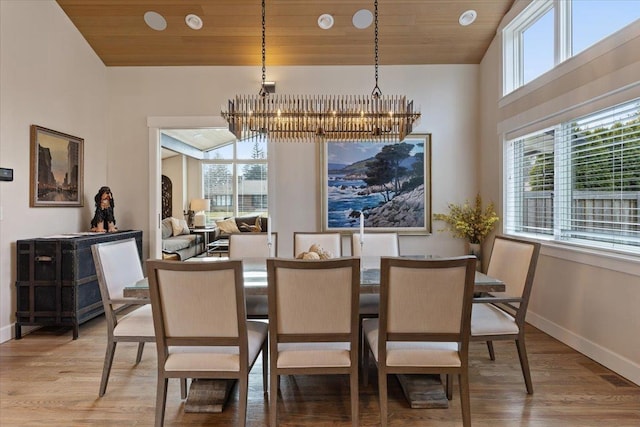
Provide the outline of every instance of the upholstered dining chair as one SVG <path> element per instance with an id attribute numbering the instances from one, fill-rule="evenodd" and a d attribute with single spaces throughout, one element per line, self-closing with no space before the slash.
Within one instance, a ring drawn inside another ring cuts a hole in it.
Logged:
<path id="1" fill-rule="evenodd" d="M 145 342 L 155 342 L 151 307 L 148 300 L 123 297 L 123 290 L 125 286 L 133 284 L 144 278 L 137 245 L 135 238 L 95 244 L 91 248 L 107 324 L 107 345 L 99 393 L 99 397 L 105 394 L 115 353 L 117 342 L 131 342 L 138 343 L 138 349 L 136 359 L 136 364 L 140 363 L 142 356 Z"/>
<path id="2" fill-rule="evenodd" d="M 229 257 L 232 259 L 245 259 L 249 258 L 258 259 L 272 257 L 277 257 L 277 233 L 272 233 L 272 244 L 270 249 L 268 242 L 268 237 L 267 233 L 233 233 L 229 235 Z M 246 295 L 246 313 L 248 318 L 257 319 L 264 319 L 268 318 L 268 304 L 266 295 Z"/>
<path id="3" fill-rule="evenodd" d="M 277 257 L 277 233 L 271 233 L 271 246 L 268 245 L 268 233 L 252 233 L 242 232 L 240 233 L 233 233 L 229 235 L 229 258 L 233 259 L 252 258 L 260 258 Z"/>
<path id="4" fill-rule="evenodd" d="M 358 314 L 358 296 L 360 284 L 360 268 L 358 258 L 344 258 L 324 260 L 272 259 L 267 260 L 269 303 L 270 374 L 269 418 L 271 427 L 277 426 L 278 379 L 280 375 L 293 375 L 348 374 L 350 379 L 351 413 L 352 425 L 358 426 L 358 336 L 357 332 Z"/>
<path id="5" fill-rule="evenodd" d="M 443 258 L 435 260 L 417 260 L 385 257 L 381 258 L 380 314 L 378 319 L 363 319 L 363 347 L 372 353 L 378 369 L 378 379 L 381 425 L 386 427 L 388 418 L 387 401 L 387 374 L 446 374 L 447 398 L 452 399 L 452 375 L 457 373 L 460 390 L 463 426 L 471 426 L 468 372 L 468 352 L 470 336 L 470 324 L 475 272 L 475 257 L 465 256 L 457 258 Z M 364 385 L 368 384 L 368 356 L 364 368 Z"/>
<path id="6" fill-rule="evenodd" d="M 267 324 L 257 321 L 246 321 L 242 261 L 238 260 L 190 263 L 174 261 L 148 260 L 147 266 L 158 356 L 155 426 L 162 426 L 164 421 L 168 378 L 217 379 L 237 379 L 239 383 L 239 408 L 238 425 L 244 426 L 246 422 L 249 372 L 261 351 L 263 355 L 263 367 L 268 365 Z M 263 369 L 263 388 L 267 391 L 267 372 Z"/>
<path id="7" fill-rule="evenodd" d="M 361 243 L 361 237 L 359 233 L 353 233 L 351 241 L 351 252 L 353 256 L 364 257 L 377 257 L 388 256 L 390 257 L 399 256 L 399 241 L 398 234 L 394 232 L 379 233 L 363 233 L 362 244 Z M 376 268 L 378 267 L 378 263 L 376 263 Z"/>
<path id="8" fill-rule="evenodd" d="M 308 251 L 312 245 L 317 245 L 326 251 L 330 252 L 335 257 L 342 257 L 342 243 L 341 234 L 336 232 L 294 232 L 293 253 L 294 259 L 300 254 Z"/>
<path id="9" fill-rule="evenodd" d="M 540 243 L 521 240 L 504 236 L 496 236 L 494 242 L 487 269 L 487 275 L 500 279 L 506 284 L 506 291 L 502 293 L 492 293 L 484 297 L 474 299 L 471 324 L 471 340 L 476 341 L 486 341 L 491 361 L 496 359 L 492 342 L 496 340 L 514 340 L 516 345 L 528 395 L 533 393 L 533 387 L 530 372 L 525 342 L 525 318 L 533 282 L 540 249 Z"/>
<path id="10" fill-rule="evenodd" d="M 392 257 L 396 257 L 400 255 L 398 234 L 394 232 L 386 232 L 382 233 L 367 233 L 363 234 L 362 245 L 360 233 L 353 233 L 351 241 L 351 254 L 361 258 L 361 268 L 380 268 L 380 258 L 383 256 Z M 360 295 L 359 310 L 360 319 L 359 330 L 360 342 L 362 330 L 361 323 L 364 318 L 378 317 L 380 296 L 379 294 L 371 293 L 364 293 Z M 361 356 L 365 355 L 361 347 Z"/>

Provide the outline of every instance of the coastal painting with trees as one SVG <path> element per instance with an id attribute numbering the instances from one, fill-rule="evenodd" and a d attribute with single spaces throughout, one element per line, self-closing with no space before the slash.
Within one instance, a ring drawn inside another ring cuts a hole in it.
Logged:
<path id="1" fill-rule="evenodd" d="M 324 229 L 354 229 L 359 227 L 361 212 L 364 217 L 365 228 L 378 229 L 390 229 L 412 231 L 430 231 L 430 210 L 427 204 L 430 185 L 429 166 L 429 135 L 422 135 L 408 138 L 399 143 L 357 142 L 326 142 L 324 149 L 323 188 Z"/>

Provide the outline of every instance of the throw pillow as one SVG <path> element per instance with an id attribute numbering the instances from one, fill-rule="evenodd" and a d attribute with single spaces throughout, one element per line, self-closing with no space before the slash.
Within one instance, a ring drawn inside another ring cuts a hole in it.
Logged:
<path id="1" fill-rule="evenodd" d="M 166 239 L 172 236 L 173 234 L 172 223 L 171 218 L 166 218 L 162 220 L 162 239 Z"/>
<path id="2" fill-rule="evenodd" d="M 255 225 L 250 225 L 245 222 L 242 222 L 239 227 L 239 230 L 243 232 L 260 232 L 262 231 L 261 226 L 261 222 L 259 217 L 257 217 L 255 223 Z"/>
<path id="3" fill-rule="evenodd" d="M 171 220 L 173 235 L 174 236 L 185 234 L 190 234 L 190 233 L 189 229 L 185 220 L 182 220 L 175 218 L 172 217 Z"/>
<path id="4" fill-rule="evenodd" d="M 221 233 L 228 234 L 235 233 L 240 231 L 238 227 L 234 218 L 228 218 L 230 219 L 220 220 L 216 221 L 216 226 L 220 229 Z"/>

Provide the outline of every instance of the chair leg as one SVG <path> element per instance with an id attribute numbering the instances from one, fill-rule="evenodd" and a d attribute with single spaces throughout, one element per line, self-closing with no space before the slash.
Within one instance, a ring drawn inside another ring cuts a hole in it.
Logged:
<path id="1" fill-rule="evenodd" d="M 102 376 L 99 393 L 100 398 L 105 394 L 107 385 L 114 356 L 117 342 L 113 341 L 107 342 L 107 344 Z"/>
<path id="2" fill-rule="evenodd" d="M 247 408 L 248 390 L 248 375 L 239 378 L 239 412 L 238 416 L 239 422 L 239 427 L 245 427 L 246 423 Z"/>
<path id="3" fill-rule="evenodd" d="M 363 326 L 363 320 L 364 320 L 362 316 L 359 316 L 358 327 L 358 342 L 360 343 L 364 343 L 363 329 L 362 324 Z M 360 345 L 358 351 L 358 359 L 360 362 L 360 366 L 363 366 L 364 362 L 365 353 L 365 349 L 363 345 Z"/>
<path id="4" fill-rule="evenodd" d="M 265 342 L 262 348 L 262 354 L 263 376 L 263 394 L 268 394 L 268 369 L 269 365 L 268 363 L 269 359 L 268 354 L 269 353 L 268 348 L 268 341 L 265 340 Z"/>
<path id="5" fill-rule="evenodd" d="M 166 398 L 168 382 L 168 379 L 158 376 L 157 385 L 156 409 L 155 420 L 155 427 L 162 427 L 164 423 L 164 419 L 166 403 Z"/>
<path id="6" fill-rule="evenodd" d="M 187 399 L 187 378 L 180 378 L 180 383 L 181 399 L 183 400 Z"/>
<path id="7" fill-rule="evenodd" d="M 522 335 L 520 339 L 516 339 L 516 345 L 518 352 L 519 357 L 522 371 L 524 378 L 527 391 L 528 394 L 533 394 L 533 389 L 528 360 L 526 348 L 525 343 L 524 335 Z"/>
<path id="8" fill-rule="evenodd" d="M 270 378 L 269 406 L 269 423 L 270 427 L 277 427 L 277 404 L 279 384 L 279 375 L 277 375 L 273 366 L 270 366 L 270 370 L 269 374 Z"/>
<path id="9" fill-rule="evenodd" d="M 144 344 L 145 344 L 143 341 L 138 343 L 138 349 L 136 359 L 136 365 L 140 363 L 141 361 L 142 356 L 144 348 Z"/>
<path id="10" fill-rule="evenodd" d="M 492 341 L 487 341 L 487 347 L 489 352 L 490 358 L 493 361 L 495 361 L 495 355 Z"/>
<path id="11" fill-rule="evenodd" d="M 462 413 L 463 423 L 463 427 L 471 427 L 471 423 L 469 389 L 468 374 L 468 370 L 464 369 L 463 372 L 458 375 L 458 377 L 460 388 L 460 397 Z"/>
<path id="12" fill-rule="evenodd" d="M 355 365 L 352 369 L 350 376 L 350 388 L 351 404 L 351 408 L 352 426 L 357 427 L 359 424 L 359 390 L 358 386 L 359 384 L 358 377 L 358 373 L 359 367 Z"/>
<path id="13" fill-rule="evenodd" d="M 361 338 L 361 343 L 360 348 L 361 346 L 362 357 L 361 364 L 363 372 L 362 371 L 363 384 L 366 388 L 369 383 L 369 347 L 368 342 L 363 334 Z"/>
<path id="14" fill-rule="evenodd" d="M 446 374 L 446 395 L 448 400 L 452 400 L 453 379 L 453 376 L 450 374 Z"/>
<path id="15" fill-rule="evenodd" d="M 387 376 L 386 371 L 381 373 L 380 366 L 378 368 L 378 381 L 379 395 L 380 413 L 380 417 L 381 427 L 386 427 L 388 421 L 387 398 L 388 400 L 387 391 Z"/>

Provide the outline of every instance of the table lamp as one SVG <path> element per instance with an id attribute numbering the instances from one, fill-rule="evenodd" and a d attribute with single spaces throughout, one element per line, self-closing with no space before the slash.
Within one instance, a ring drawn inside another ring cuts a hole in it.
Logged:
<path id="1" fill-rule="evenodd" d="M 210 208 L 210 199 L 192 199 L 190 202 L 191 211 L 192 209 L 195 213 L 194 218 L 194 224 L 195 228 L 206 228 L 206 218 L 205 211 L 208 211 Z"/>

